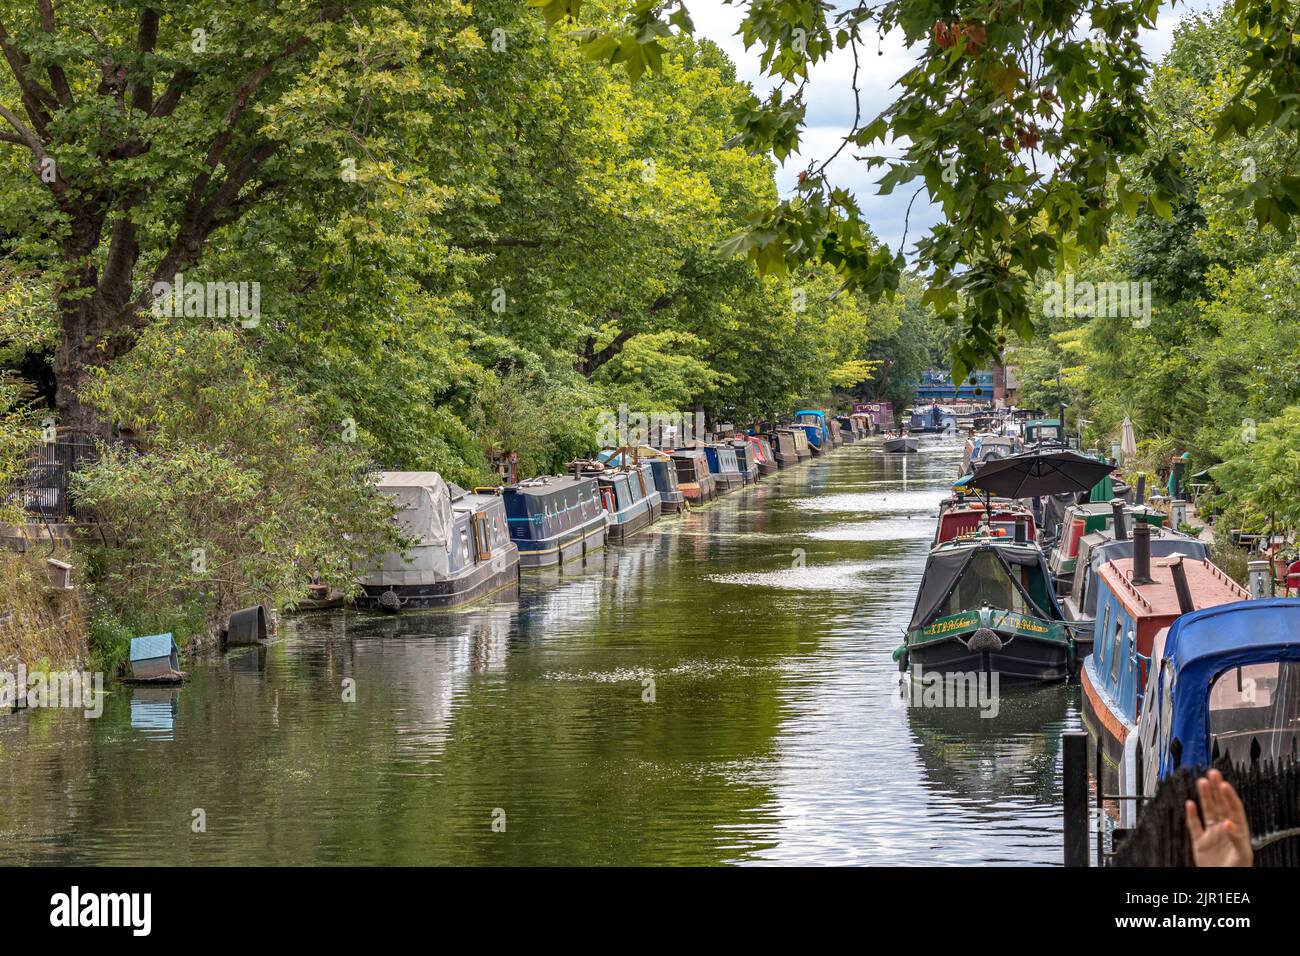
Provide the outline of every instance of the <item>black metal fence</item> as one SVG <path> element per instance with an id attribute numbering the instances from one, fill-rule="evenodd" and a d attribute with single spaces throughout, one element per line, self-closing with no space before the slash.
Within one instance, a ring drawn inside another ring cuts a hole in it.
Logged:
<path id="1" fill-rule="evenodd" d="M 60 430 L 52 441 L 41 442 L 34 448 L 23 476 L 4 490 L 6 500 L 19 503 L 30 515 L 49 521 L 64 521 L 75 515 L 75 508 L 69 492 L 71 475 L 83 462 L 95 460 L 98 449 L 93 439 L 84 434 Z"/>

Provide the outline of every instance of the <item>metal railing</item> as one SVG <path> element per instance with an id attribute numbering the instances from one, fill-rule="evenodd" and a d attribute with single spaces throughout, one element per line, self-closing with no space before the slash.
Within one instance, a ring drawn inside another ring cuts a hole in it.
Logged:
<path id="1" fill-rule="evenodd" d="M 86 434 L 69 431 L 59 431 L 53 441 L 39 443 L 33 449 L 22 477 L 4 489 L 6 501 L 18 503 L 29 515 L 48 521 L 65 521 L 77 513 L 70 494 L 71 476 L 80 465 L 97 458 L 97 447 L 93 439 Z"/>

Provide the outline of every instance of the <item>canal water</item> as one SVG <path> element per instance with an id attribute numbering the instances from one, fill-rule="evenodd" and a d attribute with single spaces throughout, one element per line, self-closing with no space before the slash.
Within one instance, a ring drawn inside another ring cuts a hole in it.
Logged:
<path id="1" fill-rule="evenodd" d="M 50 709 L 0 717 L 0 859 L 7 864 L 1061 864 L 1061 730 L 1079 728 L 1077 688 L 1003 689 L 996 717 L 981 718 L 978 710 L 908 707 L 890 654 L 903 639 L 941 496 L 960 459 L 959 441 L 927 437 L 916 456 L 887 456 L 875 442 L 850 445 L 678 519 L 668 517 L 626 547 L 612 548 L 561 575 L 526 576 L 517 598 L 462 611 L 381 616 L 339 610 L 288 617 L 270 648 L 210 653 L 191 663 L 192 680 L 178 690 L 111 687 L 100 719 Z"/>

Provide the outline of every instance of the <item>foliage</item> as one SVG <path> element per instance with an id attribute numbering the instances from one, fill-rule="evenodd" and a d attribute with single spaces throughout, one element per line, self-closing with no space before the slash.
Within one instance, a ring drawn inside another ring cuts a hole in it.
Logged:
<path id="1" fill-rule="evenodd" d="M 361 448 L 315 427 L 308 402 L 259 371 L 235 330 L 158 323 L 143 333 L 136 348 L 108 372 L 98 372 L 87 394 L 96 406 L 134 432 L 134 440 L 105 446 L 98 461 L 78 473 L 75 496 L 80 507 L 94 510 L 104 541 L 90 549 L 98 573 L 95 594 L 102 621 L 127 620 L 135 613 L 170 613 L 210 628 L 235 608 L 266 602 L 274 608 L 301 598 L 311 576 L 347 587 L 352 563 L 397 542 L 391 509 L 372 493 Z"/>

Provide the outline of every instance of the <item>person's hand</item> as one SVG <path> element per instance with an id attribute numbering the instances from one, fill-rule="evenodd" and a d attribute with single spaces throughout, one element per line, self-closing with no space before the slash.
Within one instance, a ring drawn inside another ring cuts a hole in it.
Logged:
<path id="1" fill-rule="evenodd" d="M 1249 867 L 1253 865 L 1253 852 L 1244 807 L 1233 786 L 1224 780 L 1220 771 L 1212 769 L 1196 782 L 1203 824 L 1194 801 L 1186 801 L 1185 808 L 1188 829 L 1191 835 L 1194 861 L 1197 867 Z"/>

